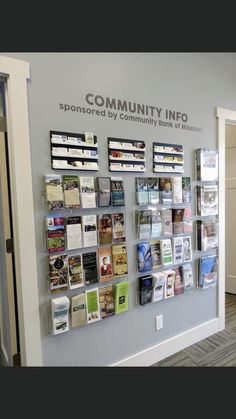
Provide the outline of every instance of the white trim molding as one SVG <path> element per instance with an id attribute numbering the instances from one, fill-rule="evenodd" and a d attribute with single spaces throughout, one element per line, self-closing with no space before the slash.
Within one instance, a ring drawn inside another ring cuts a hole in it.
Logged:
<path id="1" fill-rule="evenodd" d="M 218 332 L 219 330 L 219 318 L 214 319 L 209 321 L 189 330 L 162 342 L 156 345 L 150 347 L 144 350 L 119 361 L 111 365 L 112 367 L 116 366 L 123 367 L 139 367 L 150 366 L 160 361 L 165 358 L 174 354 L 179 351 L 184 349 L 197 342 L 208 337 L 209 336 Z"/>
<path id="2" fill-rule="evenodd" d="M 30 76 L 29 63 L 4 56 L 0 56 L 0 74 L 6 77 L 6 93 L 7 125 L 9 156 L 12 209 L 14 236 L 14 249 L 15 255 L 17 295 L 19 326 L 20 340 L 21 362 L 22 366 L 42 366 L 42 360 L 41 335 L 40 324 L 37 268 L 34 213 L 30 147 L 29 125 L 28 116 L 27 80 Z"/>
<path id="3" fill-rule="evenodd" d="M 218 186 L 219 192 L 219 247 L 218 246 L 219 254 L 219 271 L 218 278 L 219 276 L 218 297 L 218 313 L 220 325 L 220 330 L 223 330 L 225 327 L 225 137 L 226 123 L 236 124 L 236 111 L 234 111 L 219 107 L 216 108 L 217 126 L 217 137 L 219 157 L 219 182 Z"/>

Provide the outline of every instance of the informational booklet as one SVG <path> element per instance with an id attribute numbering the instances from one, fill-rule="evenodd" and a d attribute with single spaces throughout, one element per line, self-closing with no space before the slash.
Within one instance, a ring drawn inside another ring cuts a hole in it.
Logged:
<path id="1" fill-rule="evenodd" d="M 137 205 L 146 205 L 149 203 L 148 184 L 148 178 L 142 177 L 137 178 L 136 176 L 135 180 L 136 186 L 136 201 Z"/>
<path id="2" fill-rule="evenodd" d="M 179 209 L 173 209 L 172 212 L 173 229 L 173 233 L 176 234 L 183 234 L 184 232 L 184 226 L 183 222 L 184 210 L 183 208 Z"/>
<path id="3" fill-rule="evenodd" d="M 86 247 L 92 247 L 97 245 L 97 222 L 96 215 L 86 215 L 82 216 L 82 222 L 83 242 L 83 246 Z"/>
<path id="4" fill-rule="evenodd" d="M 175 278 L 176 272 L 173 270 L 167 270 L 166 272 L 165 270 L 166 278 L 164 294 L 165 298 L 170 298 L 174 296 L 174 290 Z"/>
<path id="5" fill-rule="evenodd" d="M 98 183 L 98 206 L 101 207 L 107 207 L 111 205 L 111 181 L 110 177 L 98 177 L 97 181 Z"/>
<path id="6" fill-rule="evenodd" d="M 186 291 L 192 289 L 194 285 L 193 280 L 193 274 L 192 265 L 190 264 L 186 264 L 182 266 L 184 282 L 184 290 Z"/>
<path id="7" fill-rule="evenodd" d="M 153 285 L 152 302 L 156 302 L 162 300 L 164 297 L 165 287 L 167 276 L 164 270 L 163 272 L 159 272 L 155 273 L 152 274 L 153 281 Z"/>
<path id="8" fill-rule="evenodd" d="M 147 177 L 148 189 L 148 200 L 150 205 L 155 205 L 159 203 L 159 178 L 157 177 L 149 177 L 148 179 Z"/>
<path id="9" fill-rule="evenodd" d="M 151 223 L 152 211 L 150 210 L 138 210 L 137 212 L 136 210 L 137 228 L 137 235 L 139 239 L 145 239 L 150 237 L 151 233 Z"/>
<path id="10" fill-rule="evenodd" d="M 113 270 L 111 252 L 111 247 L 101 247 L 103 248 L 99 248 L 99 270 L 100 282 L 104 282 L 109 281 L 113 279 Z"/>
<path id="11" fill-rule="evenodd" d="M 144 242 L 146 243 L 138 243 L 137 246 L 137 261 L 138 271 L 141 272 L 147 272 L 152 270 L 153 264 L 152 266 L 152 261 L 151 246 L 149 242 Z"/>
<path id="12" fill-rule="evenodd" d="M 152 269 L 158 269 L 162 264 L 161 257 L 160 240 L 155 240 L 157 241 L 151 241 L 150 243 L 151 251 L 152 265 Z"/>
<path id="13" fill-rule="evenodd" d="M 173 259 L 172 250 L 171 239 L 164 239 L 160 241 L 161 245 L 161 250 L 162 262 L 163 266 L 167 266 L 173 264 Z"/>
<path id="14" fill-rule="evenodd" d="M 169 236 L 173 234 L 173 230 L 172 215 L 172 210 L 170 209 L 163 209 L 162 212 L 162 219 L 163 235 L 165 236 Z"/>
<path id="15" fill-rule="evenodd" d="M 119 177 L 111 177 L 111 185 L 112 201 L 112 205 L 115 206 L 124 206 L 125 204 L 125 196 L 124 187 L 123 178 Z"/>
<path id="16" fill-rule="evenodd" d="M 128 302 L 129 296 L 129 285 L 128 281 L 124 281 L 122 282 L 121 282 L 114 284 L 115 306 L 115 314 L 119 314 L 128 311 L 128 307 L 129 301 Z"/>
<path id="17" fill-rule="evenodd" d="M 69 277 L 69 283 L 70 289 L 74 289 L 85 286 L 84 285 L 83 269 L 82 260 L 82 254 L 77 254 L 79 255 L 68 256 Z"/>
<path id="18" fill-rule="evenodd" d="M 64 200 L 62 186 L 62 176 L 60 175 L 53 175 L 49 174 L 51 175 L 45 175 L 45 183 L 46 201 L 46 205 L 48 210 L 54 210 L 63 209 L 64 207 Z"/>
<path id="19" fill-rule="evenodd" d="M 159 186 L 161 201 L 164 204 L 171 204 L 173 199 L 172 190 L 172 182 L 171 177 L 160 177 L 159 180 Z"/>
<path id="20" fill-rule="evenodd" d="M 81 216 L 75 216 L 71 217 L 67 217 L 66 220 L 66 224 L 67 244 L 67 249 L 70 250 L 81 248 L 82 248 L 82 231 L 81 220 Z"/>
<path id="21" fill-rule="evenodd" d="M 127 254 L 126 244 L 119 244 L 117 245 L 113 245 L 112 248 L 112 255 L 113 267 L 114 275 L 115 277 L 124 276 L 128 274 Z"/>
<path id="22" fill-rule="evenodd" d="M 152 302 L 153 288 L 153 279 L 152 275 L 146 275 L 142 277 L 140 277 L 138 278 L 139 284 L 139 304 L 142 306 Z"/>
<path id="23" fill-rule="evenodd" d="M 183 237 L 175 237 L 172 239 L 173 251 L 173 264 L 178 264 L 183 262 Z"/>
<path id="24" fill-rule="evenodd" d="M 58 217 L 54 216 L 56 217 L 47 217 L 46 220 L 47 240 L 47 244 L 48 252 L 50 253 L 63 252 L 65 249 L 65 232 L 64 217 Z"/>
<path id="25" fill-rule="evenodd" d="M 101 318 L 103 319 L 111 316 L 115 314 L 115 301 L 113 296 L 113 292 L 112 285 L 107 285 L 109 286 L 100 287 L 99 290 L 99 298 L 100 308 Z"/>
<path id="26" fill-rule="evenodd" d="M 184 237 L 183 238 L 183 262 L 188 262 L 192 261 L 192 251 L 191 236 L 186 236 Z"/>
<path id="27" fill-rule="evenodd" d="M 111 244 L 112 242 L 112 219 L 111 214 L 99 214 L 98 217 L 99 229 L 98 227 L 99 235 L 99 243 L 102 244 Z"/>
<path id="28" fill-rule="evenodd" d="M 156 209 L 152 209 L 151 212 L 151 237 L 160 237 L 162 234 L 162 214 L 161 210 Z"/>
<path id="29" fill-rule="evenodd" d="M 51 293 L 55 293 L 65 291 L 68 289 L 68 256 L 66 255 L 49 255 L 49 273 L 50 287 L 50 291 Z"/>
<path id="30" fill-rule="evenodd" d="M 173 203 L 178 204 L 178 203 L 182 203 L 182 177 L 178 176 L 174 176 L 172 179 L 173 195 Z"/>
<path id="31" fill-rule="evenodd" d="M 88 253 L 83 253 L 82 256 L 83 276 L 86 285 L 88 285 L 93 284 L 98 282 L 98 275 L 97 256 L 97 252 L 90 252 Z"/>
<path id="32" fill-rule="evenodd" d="M 192 195 L 191 182 L 191 178 L 189 177 L 182 177 L 182 202 L 185 203 L 190 203 L 192 200 Z"/>
<path id="33" fill-rule="evenodd" d="M 197 149 L 196 152 L 197 177 L 197 180 L 202 181 L 216 181 L 218 178 L 218 155 L 217 150 L 203 149 Z"/>
<path id="34" fill-rule="evenodd" d="M 184 210 L 183 219 L 183 233 L 192 233 L 193 229 L 192 212 L 190 207 L 186 207 Z"/>
<path id="35" fill-rule="evenodd" d="M 182 266 L 179 267 L 174 269 L 175 273 L 174 291 L 174 294 L 177 295 L 184 293 L 184 280 L 183 275 Z"/>
<path id="36" fill-rule="evenodd" d="M 51 305 L 52 327 L 52 334 L 56 335 L 59 334 L 66 332 L 69 330 L 69 313 L 70 301 L 68 297 L 64 296 L 60 297 L 51 299 Z"/>
<path id="37" fill-rule="evenodd" d="M 112 214 L 112 224 L 113 240 L 115 243 L 124 242 L 126 241 L 125 225 L 124 214 L 122 213 L 116 213 Z"/>
<path id="38" fill-rule="evenodd" d="M 217 215 L 218 213 L 218 186 L 216 185 L 200 185 L 202 186 L 197 186 L 197 214 L 201 216 L 210 215 Z"/>
<path id="39" fill-rule="evenodd" d="M 208 288 L 216 285 L 218 278 L 218 260 L 217 256 L 206 256 L 208 257 L 203 257 L 199 259 L 198 278 L 198 287 L 203 288 Z"/>
<path id="40" fill-rule="evenodd" d="M 71 176 L 65 175 L 67 176 L 63 176 L 63 185 L 65 204 L 65 208 L 80 208 L 80 199 L 79 184 L 79 180 L 78 176 L 71 175 Z"/>
<path id="41" fill-rule="evenodd" d="M 94 177 L 90 176 L 88 177 L 80 176 L 80 188 L 81 204 L 82 208 L 92 208 L 96 207 L 96 194 L 95 190 Z"/>
<path id="42" fill-rule="evenodd" d="M 93 289 L 85 291 L 86 309 L 87 318 L 87 322 L 88 324 L 93 323 L 100 320 L 101 318 L 100 312 L 99 297 L 99 293 L 98 288 L 93 288 Z"/>
<path id="43" fill-rule="evenodd" d="M 86 316 L 86 314 L 85 293 L 84 292 L 79 294 L 72 297 L 71 300 L 70 311 L 71 309 L 71 326 L 72 328 L 86 325 L 87 321 Z"/>

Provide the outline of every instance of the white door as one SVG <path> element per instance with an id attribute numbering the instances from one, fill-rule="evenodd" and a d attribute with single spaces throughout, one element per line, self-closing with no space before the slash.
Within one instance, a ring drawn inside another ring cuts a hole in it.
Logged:
<path id="1" fill-rule="evenodd" d="M 12 233 L 11 228 L 9 199 L 8 182 L 6 158 L 5 135 L 4 133 L 0 131 L 0 365 L 7 366 L 11 366 L 16 365 L 18 349 L 17 340 L 16 315 L 14 284 L 13 263 L 13 255 L 11 251 L 7 246 L 7 240 L 11 239 Z"/>
<path id="2" fill-rule="evenodd" d="M 226 217 L 226 240 L 225 244 L 226 256 L 226 265 L 225 269 L 226 275 L 226 284 L 225 288 L 226 292 L 236 294 L 236 125 L 228 125 L 227 123 L 226 128 L 226 198 L 226 209 L 225 213 Z"/>

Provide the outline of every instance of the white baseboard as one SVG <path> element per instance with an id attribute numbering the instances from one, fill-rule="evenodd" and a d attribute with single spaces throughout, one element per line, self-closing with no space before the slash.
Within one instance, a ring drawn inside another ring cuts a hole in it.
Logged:
<path id="1" fill-rule="evenodd" d="M 160 361 L 165 358 L 178 352 L 199 341 L 208 337 L 213 334 L 217 333 L 220 329 L 219 324 L 219 317 L 209 321 L 187 331 L 175 336 L 156 345 L 150 347 L 144 350 L 119 361 L 109 366 L 150 366 Z"/>
<path id="2" fill-rule="evenodd" d="M 4 367 L 8 367 L 9 366 L 7 354 L 4 347 L 2 346 L 4 345 L 0 345 L 0 366 Z"/>

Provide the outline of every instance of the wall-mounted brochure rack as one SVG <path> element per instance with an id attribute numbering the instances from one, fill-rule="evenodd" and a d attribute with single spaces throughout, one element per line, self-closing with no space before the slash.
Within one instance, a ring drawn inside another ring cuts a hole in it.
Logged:
<path id="1" fill-rule="evenodd" d="M 184 151 L 182 145 L 153 142 L 153 173 L 184 173 Z"/>
<path id="2" fill-rule="evenodd" d="M 57 131 L 50 131 L 51 159 L 51 165 L 52 169 L 56 170 L 61 169 L 70 170 L 91 171 L 95 171 L 99 170 L 98 163 L 98 148 L 97 137 L 92 133 L 88 133 L 82 134 Z"/>
<path id="3" fill-rule="evenodd" d="M 140 140 L 136 140 L 116 138 L 108 137 L 108 149 L 109 167 L 109 171 L 134 172 L 145 172 L 146 168 L 145 149 L 145 142 Z"/>

